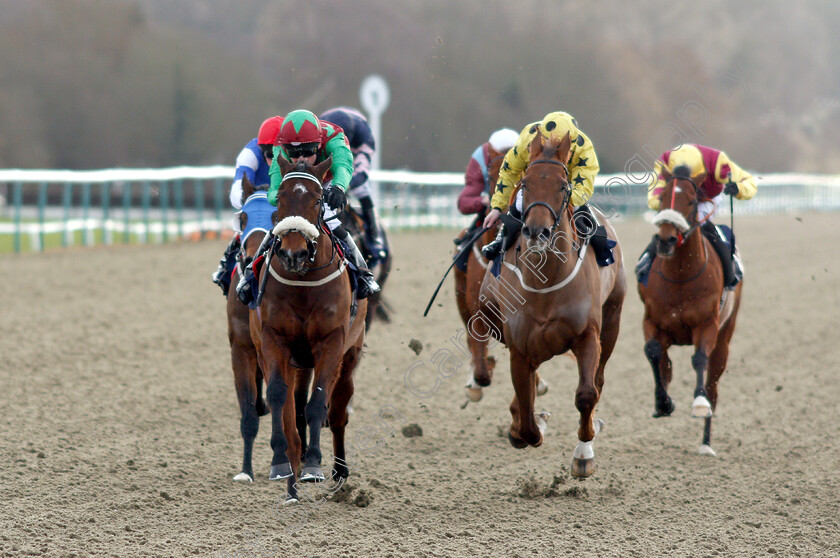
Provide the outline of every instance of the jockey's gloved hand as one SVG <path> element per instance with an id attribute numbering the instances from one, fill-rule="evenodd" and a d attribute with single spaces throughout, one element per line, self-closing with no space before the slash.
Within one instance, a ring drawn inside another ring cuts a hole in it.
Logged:
<path id="1" fill-rule="evenodd" d="M 739 192 L 738 185 L 734 182 L 731 181 L 726 183 L 724 187 L 724 194 L 731 196 L 736 196 Z"/>
<path id="2" fill-rule="evenodd" d="M 336 211 L 341 211 L 347 202 L 347 197 L 345 192 L 340 187 L 334 186 L 330 186 L 323 192 L 323 197 L 330 207 Z"/>

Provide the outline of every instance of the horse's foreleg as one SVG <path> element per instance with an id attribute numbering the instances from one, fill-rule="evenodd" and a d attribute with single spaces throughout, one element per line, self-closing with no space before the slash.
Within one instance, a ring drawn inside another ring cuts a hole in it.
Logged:
<path id="1" fill-rule="evenodd" d="M 270 443 L 273 453 L 269 480 L 276 480 L 288 478 L 295 475 L 288 454 L 288 441 L 284 432 L 283 410 L 289 395 L 289 388 L 294 389 L 294 374 L 289 365 L 290 353 L 273 330 L 267 329 L 262 332 L 263 338 L 262 350 L 263 356 L 262 361 L 265 365 L 266 378 L 267 382 L 266 393 L 267 402 L 271 413 L 272 431 Z"/>
<path id="2" fill-rule="evenodd" d="M 710 321 L 694 331 L 692 336 L 695 348 L 695 352 L 692 356 L 691 362 L 696 374 L 696 383 L 692 407 L 691 416 L 697 418 L 708 418 L 712 416 L 712 406 L 707 396 L 705 378 L 709 363 L 709 355 L 714 348 L 718 330 L 716 320 Z"/>
<path id="3" fill-rule="evenodd" d="M 735 325 L 735 313 L 720 331 L 713 351 L 710 357 L 706 382 L 706 391 L 713 413 L 716 408 L 718 393 L 718 381 L 726 369 L 729 353 L 729 346 Z M 716 454 L 710 445 L 712 417 L 708 416 L 705 420 L 702 444 L 698 452 L 702 454 L 715 456 Z"/>
<path id="4" fill-rule="evenodd" d="M 346 459 L 345 440 L 345 430 L 348 420 L 347 406 L 354 393 L 354 387 L 352 374 L 358 363 L 361 353 L 361 347 L 351 347 L 344 356 L 338 379 L 332 393 L 329 410 L 329 422 L 331 431 L 333 435 L 334 459 L 333 474 L 334 479 L 346 479 L 349 475 L 349 470 Z"/>
<path id="5" fill-rule="evenodd" d="M 595 384 L 595 376 L 600 358 L 600 345 L 598 333 L 591 329 L 586 332 L 585 336 L 571 348 L 577 359 L 579 372 L 579 381 L 575 398 L 575 405 L 580 414 L 580 423 L 578 431 L 579 442 L 573 454 L 572 475 L 577 478 L 584 478 L 590 476 L 595 470 L 594 451 L 592 447 L 592 440 L 600 430 L 601 422 L 596 423 L 593 419 L 595 408 L 599 399 L 599 391 Z"/>
<path id="6" fill-rule="evenodd" d="M 670 415 L 674 409 L 674 404 L 667 392 L 671 377 L 671 362 L 667 354 L 668 345 L 663 340 L 657 339 L 657 330 L 649 321 L 645 320 L 643 326 L 646 342 L 644 348 L 645 355 L 652 368 L 655 384 L 655 411 L 652 416 L 656 418 Z"/>
<path id="7" fill-rule="evenodd" d="M 254 441 L 257 435 L 259 427 L 259 411 L 261 400 L 261 390 L 258 384 L 262 382 L 262 378 L 258 373 L 256 357 L 251 346 L 232 344 L 231 349 L 232 366 L 234 371 L 234 382 L 241 413 L 240 430 L 244 445 L 243 452 L 243 459 L 241 472 L 233 477 L 233 481 L 244 482 L 253 482 L 252 454 Z"/>
<path id="8" fill-rule="evenodd" d="M 311 395 L 305 409 L 305 418 L 309 431 L 309 442 L 304 458 L 304 466 L 300 479 L 304 482 L 321 482 L 325 477 L 321 470 L 322 454 L 320 446 L 320 435 L 327 416 L 327 403 L 330 397 L 343 354 L 345 336 L 343 328 L 338 328 L 311 349 L 316 356 L 315 367 L 315 375 Z"/>
<path id="9" fill-rule="evenodd" d="M 525 355 L 519 352 L 515 347 L 510 347 L 511 376 L 515 392 L 510 408 L 512 419 L 509 431 L 509 440 L 514 447 L 523 448 L 529 445 L 538 446 L 543 442 L 543 437 L 538 425 L 534 412 L 534 405 L 536 381 L 534 376 L 535 368 L 527 359 Z"/>
<path id="10" fill-rule="evenodd" d="M 296 428 L 296 406 L 295 397 L 290 397 L 286 402 L 283 408 L 283 425 L 284 433 L 288 443 L 287 456 L 291 465 L 293 473 L 287 480 L 287 503 L 297 502 L 298 498 L 296 480 L 299 467 L 301 452 L 301 441 Z M 295 394 L 297 393 L 297 389 L 295 389 Z"/>
<path id="11" fill-rule="evenodd" d="M 294 396 L 296 413 L 295 420 L 298 437 L 301 443 L 301 453 L 297 458 L 298 462 L 302 461 L 303 455 L 307 448 L 306 435 L 307 430 L 306 425 L 305 411 L 312 374 L 312 369 L 307 369 L 303 370 L 298 370 L 298 374 Z"/>

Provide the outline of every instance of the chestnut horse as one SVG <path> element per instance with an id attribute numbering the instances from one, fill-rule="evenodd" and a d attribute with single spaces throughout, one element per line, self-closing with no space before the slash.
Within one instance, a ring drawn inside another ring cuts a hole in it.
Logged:
<path id="1" fill-rule="evenodd" d="M 573 454 L 572 475 L 580 479 L 591 475 L 595 468 L 592 441 L 604 422 L 593 417 L 604 383 L 604 367 L 615 346 L 626 287 L 620 246 L 614 247 L 615 263 L 605 267 L 598 267 L 593 249 L 578 233 L 572 222 L 571 192 L 567 167 L 571 153 L 571 144 L 568 132 L 562 139 L 546 138 L 539 132 L 529 146 L 530 160 L 519 186 L 523 194 L 522 234 L 515 249 L 505 253 L 498 280 L 488 268 L 481 290 L 479 317 L 472 332 L 480 337 L 492 335 L 504 342 L 510 350 L 511 375 L 515 393 L 510 409 L 512 416 L 508 437 L 514 447 L 539 446 L 543 440 L 544 421 L 534 413 L 534 401 L 537 384 L 536 368 L 553 357 L 571 351 L 576 358 L 579 375 L 575 404 L 580 414 L 578 434 L 579 442 Z M 617 242 L 615 232 L 602 214 L 598 217 L 609 237 Z"/>
<path id="2" fill-rule="evenodd" d="M 660 210 L 653 222 L 657 227 L 657 255 L 653 262 L 647 285 L 638 284 L 638 291 L 645 308 L 643 323 L 646 356 L 652 366 L 655 383 L 655 417 L 668 416 L 674 411 L 674 404 L 667 392 L 673 370 L 666 350 L 672 345 L 693 345 L 695 349 L 691 361 L 697 377 L 691 416 L 705 419 L 703 438 L 699 453 L 715 456 L 710 441 L 712 415 L 717 401 L 717 382 L 726 368 L 730 341 L 734 331 L 743 282 L 739 283 L 734 291 L 724 291 L 721 262 L 710 243 L 701 232 L 697 214 L 699 200 L 697 184 L 701 184 L 707 174 L 691 177 L 687 167 L 677 167 L 672 174 L 663 168 L 662 175 L 666 185 L 660 196 Z"/>
<path id="3" fill-rule="evenodd" d="M 331 158 L 311 168 L 302 164 L 297 167 L 280 157 L 278 163 L 283 174 L 277 197 L 277 223 L 272 232 L 275 238 L 261 273 L 268 273 L 261 302 L 257 312 L 252 313 L 251 330 L 265 377 L 267 402 L 272 418 L 271 446 L 274 451 L 269 480 L 288 479 L 287 502 L 297 502 L 296 478 L 301 460 L 305 461 L 299 477 L 302 482 L 317 482 L 325 479 L 321 467 L 320 433 L 327 419 L 333 435 L 334 456 L 333 477 L 344 479 L 350 474 L 345 459 L 345 428 L 348 421 L 347 405 L 353 394 L 353 372 L 359 361 L 364 341 L 365 320 L 351 315 L 352 291 L 345 262 L 330 237 L 322 233 L 322 181 L 331 164 Z M 300 380 L 308 381 L 310 370 L 314 371 L 311 394 L 307 403 L 306 397 L 298 397 Z M 357 313 L 362 318 L 367 312 L 367 300 L 359 300 Z M 305 431 L 307 426 L 309 430 L 308 444 L 303 445 L 299 431 Z M 296 406 L 304 407 L 302 414 L 296 412 Z"/>
<path id="4" fill-rule="evenodd" d="M 479 233 L 479 228 L 468 227 L 462 230 L 458 238 L 461 242 L 455 253 L 456 257 L 463 250 L 469 250 L 467 258 L 465 272 L 456 266 L 454 272 L 456 304 L 464 326 L 468 329 L 470 320 L 479 311 L 479 292 L 488 264 L 481 252 L 482 247 L 493 241 L 498 231 L 498 226 L 486 231 L 471 243 L 465 236 Z M 496 362 L 496 358 L 487 354 L 488 339 L 480 339 L 472 335 L 467 335 L 467 345 L 472 357 L 471 370 L 465 388 L 468 399 L 474 402 L 480 401 L 483 395 L 483 388 L 490 385 Z M 487 146 L 490 160 L 487 170 L 490 188 L 488 195 L 492 199 L 501 167 L 507 151 L 501 152 L 496 150 L 491 146 Z M 537 395 L 544 395 L 548 389 L 548 384 L 538 377 Z M 483 213 L 478 216 L 483 220 Z M 469 247 L 464 241 L 471 244 Z"/>

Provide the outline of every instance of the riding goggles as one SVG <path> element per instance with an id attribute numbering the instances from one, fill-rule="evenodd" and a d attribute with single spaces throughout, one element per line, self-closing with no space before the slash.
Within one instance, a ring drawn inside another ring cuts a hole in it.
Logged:
<path id="1" fill-rule="evenodd" d="M 319 147 L 319 143 L 306 143 L 308 144 L 294 145 L 285 145 L 284 148 L 288 156 L 292 159 L 300 157 L 308 157 L 316 155 Z"/>

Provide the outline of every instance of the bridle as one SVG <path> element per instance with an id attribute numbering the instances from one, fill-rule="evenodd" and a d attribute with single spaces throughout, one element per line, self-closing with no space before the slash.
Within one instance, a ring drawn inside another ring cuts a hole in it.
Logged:
<path id="1" fill-rule="evenodd" d="M 681 246 L 695 230 L 701 226 L 705 221 L 709 219 L 709 215 L 698 222 L 697 216 L 700 199 L 699 193 L 700 191 L 696 183 L 691 177 L 687 176 L 683 177 L 672 176 L 666 181 L 666 185 L 671 182 L 678 180 L 686 180 L 694 187 L 694 197 L 688 204 L 693 207 L 689 216 L 690 222 L 689 228 L 684 232 L 677 230 L 677 246 Z M 676 185 L 672 186 L 670 206 L 669 209 L 674 210 L 674 206 L 676 198 Z"/>
<path id="2" fill-rule="evenodd" d="M 570 200 L 572 190 L 569 186 L 568 177 L 568 168 L 566 164 L 559 160 L 553 159 L 538 159 L 529 163 L 528 168 L 540 164 L 553 164 L 561 166 L 564 169 L 565 175 L 560 186 L 564 193 L 563 201 L 560 207 L 566 208 Z M 537 201 L 529 204 L 522 213 L 521 222 L 525 221 L 529 212 L 536 207 L 544 207 L 550 212 L 553 222 L 549 230 L 549 234 L 552 235 L 554 231 L 559 224 L 563 211 L 556 212 L 552 206 L 545 202 Z M 520 190 L 527 191 L 526 180 L 524 176 L 520 182 Z"/>
<path id="3" fill-rule="evenodd" d="M 299 233 L 305 240 L 307 247 L 307 265 L 314 263 L 317 254 L 318 244 L 317 240 L 301 228 L 292 227 L 285 230 L 279 235 L 273 234 L 272 236 L 270 249 L 274 254 L 280 246 L 280 240 L 288 234 L 294 232 Z M 321 194 L 316 202 L 319 211 L 316 228 L 322 231 L 326 229 L 323 218 L 325 209 L 322 184 L 321 180 L 313 174 L 303 171 L 293 171 L 284 175 L 281 181 L 281 185 L 289 179 L 302 179 L 314 182 L 321 188 Z M 313 268 L 306 267 L 304 271 L 309 272 L 316 271 L 330 266 L 334 261 L 336 254 L 336 242 L 333 240 L 333 247 L 331 256 L 328 262 L 320 266 Z"/>

